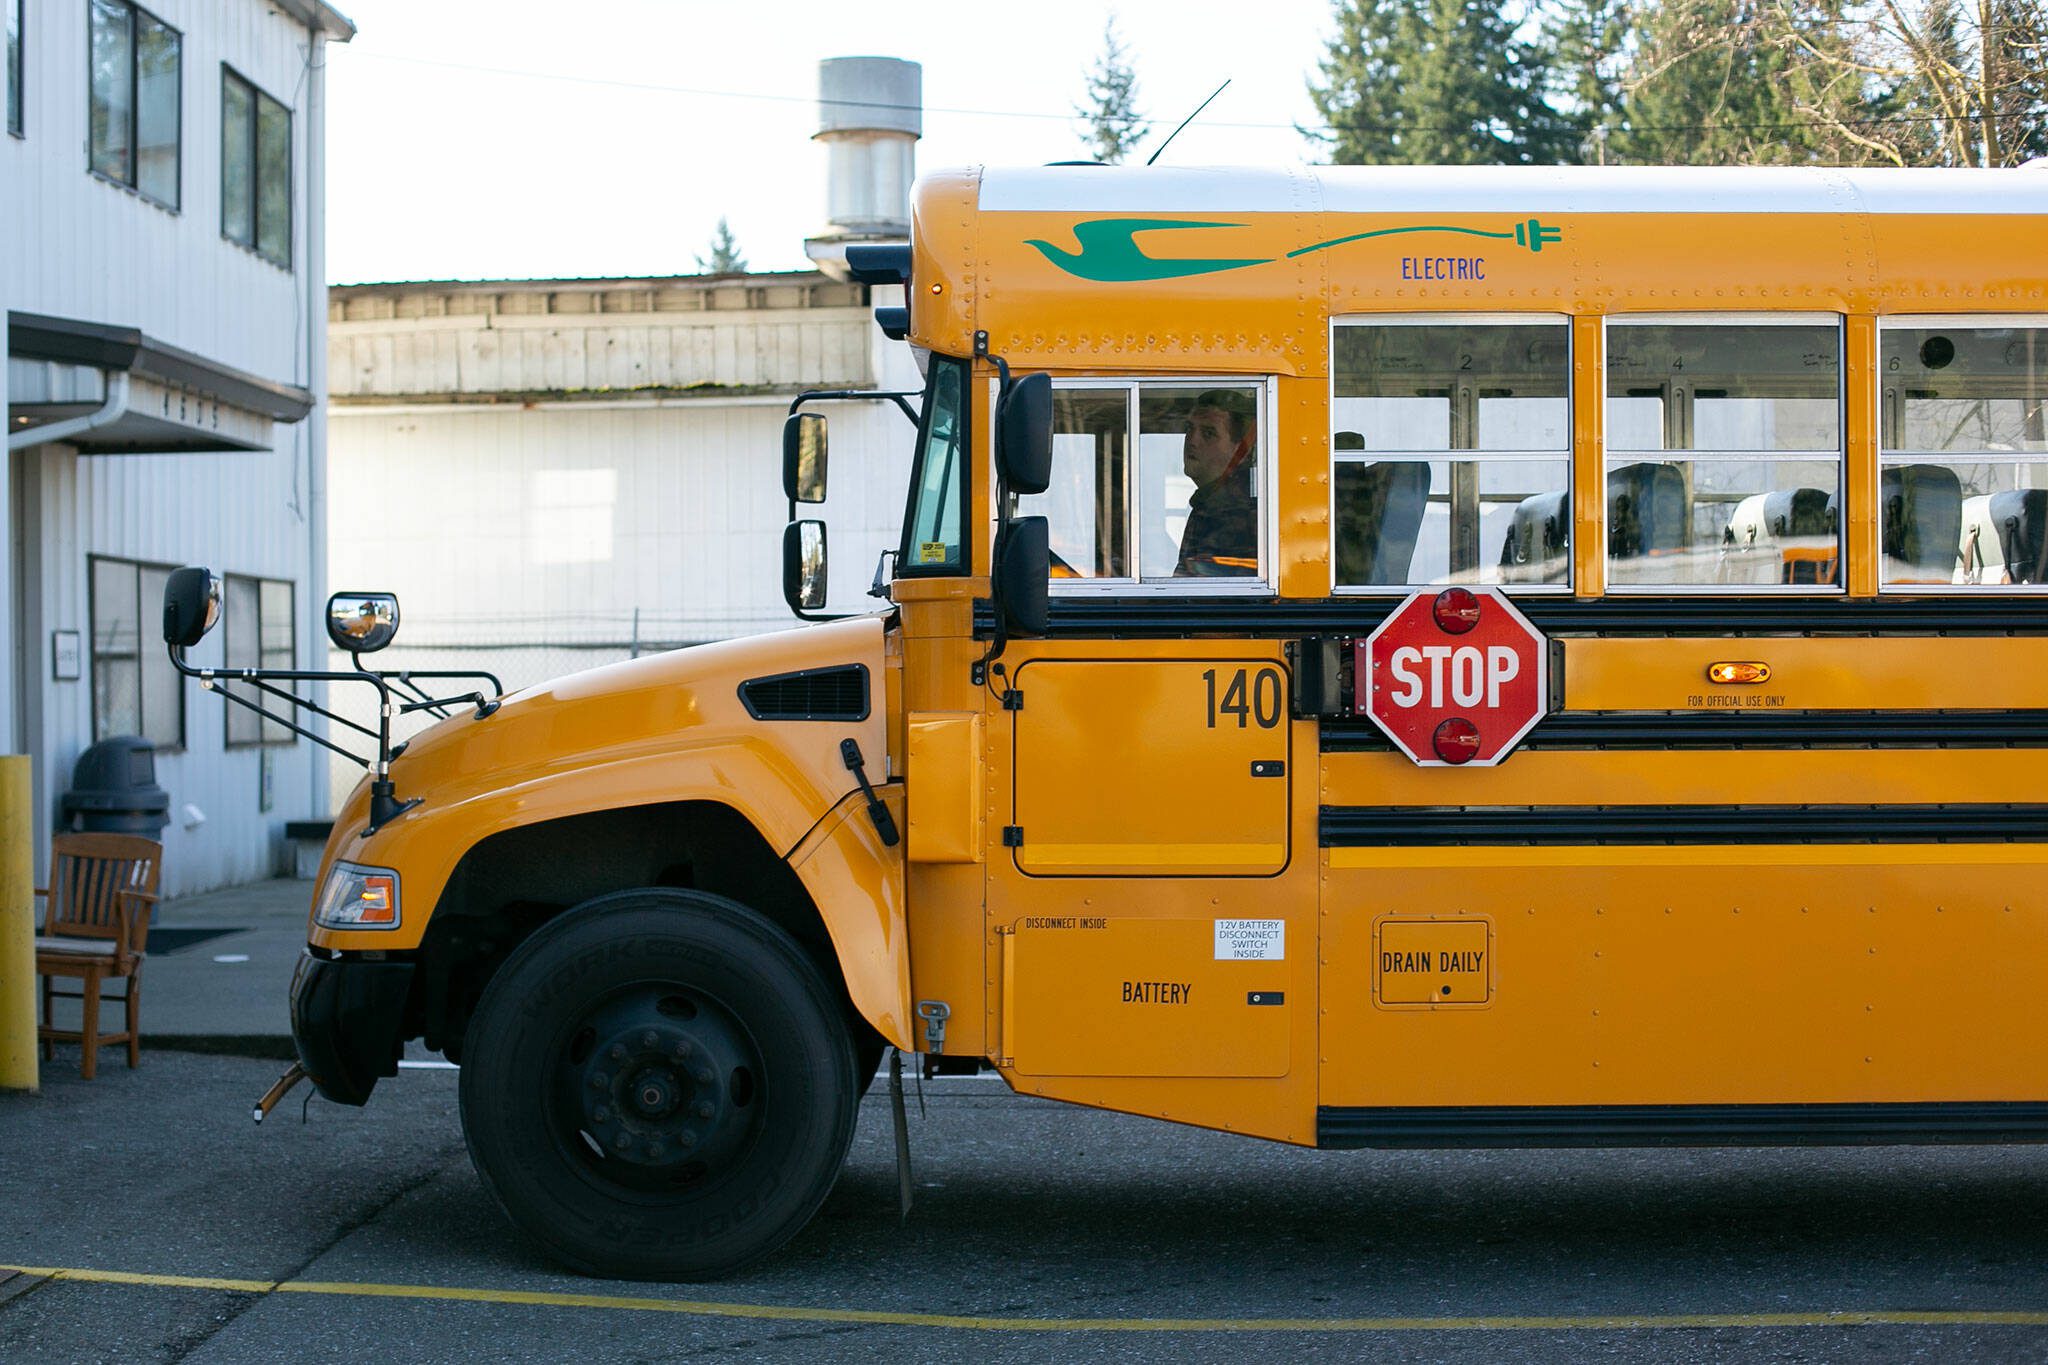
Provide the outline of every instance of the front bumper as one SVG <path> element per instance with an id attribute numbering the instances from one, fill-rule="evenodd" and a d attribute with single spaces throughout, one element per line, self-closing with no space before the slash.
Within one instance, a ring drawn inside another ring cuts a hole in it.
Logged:
<path id="1" fill-rule="evenodd" d="M 333 1102 L 355 1106 L 364 1105 L 379 1078 L 395 1075 L 403 1047 L 403 1015 L 414 969 L 413 963 L 328 959 L 302 952 L 291 986 L 291 1026 L 300 1062 L 319 1093 Z"/>

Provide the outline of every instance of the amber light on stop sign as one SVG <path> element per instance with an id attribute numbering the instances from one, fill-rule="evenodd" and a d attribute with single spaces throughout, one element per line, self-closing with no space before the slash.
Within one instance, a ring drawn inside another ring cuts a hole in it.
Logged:
<path id="1" fill-rule="evenodd" d="M 1463 764 L 1475 757 L 1480 748 L 1480 733 L 1475 723 L 1464 717 L 1452 717 L 1442 722 L 1435 730 L 1432 737 L 1432 746 L 1437 758 L 1448 764 Z"/>
<path id="2" fill-rule="evenodd" d="M 1477 596 L 1467 589 L 1454 587 L 1439 593 L 1433 604 L 1433 617 L 1437 626 L 1447 633 L 1456 635 L 1467 633 L 1478 624 L 1481 612 L 1481 604 Z"/>

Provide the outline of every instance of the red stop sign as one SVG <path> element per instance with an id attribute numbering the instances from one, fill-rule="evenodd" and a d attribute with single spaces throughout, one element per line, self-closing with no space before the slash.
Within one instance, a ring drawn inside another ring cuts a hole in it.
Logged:
<path id="1" fill-rule="evenodd" d="M 1452 588 L 1414 593 L 1356 648 L 1356 710 L 1371 717 L 1399 749 L 1419 765 L 1491 765 L 1499 762 L 1548 709 L 1548 675 L 1544 638 L 1497 588 Z"/>

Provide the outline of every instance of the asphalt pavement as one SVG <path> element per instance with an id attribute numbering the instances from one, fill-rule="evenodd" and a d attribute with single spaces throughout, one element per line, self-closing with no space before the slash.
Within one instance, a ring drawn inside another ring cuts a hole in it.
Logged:
<path id="1" fill-rule="evenodd" d="M 0 1361 L 189 1362 L 799 1359 L 881 1354 L 914 1360 L 1229 1359 L 2048 1359 L 2048 1149 L 2030 1148 L 1327 1154 L 1016 1097 L 996 1078 L 936 1080 L 909 1106 L 918 1207 L 899 1223 L 889 1107 L 880 1087 L 864 1104 L 849 1164 L 818 1217 L 787 1249 L 741 1276 L 708 1286 L 623 1283 L 564 1274 L 503 1219 L 471 1169 L 461 1137 L 454 1071 L 419 1055 L 359 1110 L 295 1094 L 259 1128 L 248 1111 L 283 1065 L 260 1054 L 285 1036 L 284 991 L 302 934 L 308 885 L 283 882 L 167 904 L 161 926 L 234 930 L 150 959 L 141 1069 L 111 1057 L 92 1083 L 78 1078 L 75 1047 L 45 1065 L 40 1094 L 1 1095 Z"/>

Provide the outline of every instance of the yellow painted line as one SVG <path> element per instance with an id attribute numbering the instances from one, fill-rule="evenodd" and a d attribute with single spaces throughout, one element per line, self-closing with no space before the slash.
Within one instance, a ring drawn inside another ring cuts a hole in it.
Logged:
<path id="1" fill-rule="evenodd" d="M 145 1274 L 91 1269 L 0 1265 L 0 1268 L 62 1281 L 247 1292 L 517 1305 L 675 1314 L 689 1316 L 1006 1332 L 1237 1333 L 1260 1332 L 1319 1333 L 1732 1329 L 1898 1326 L 2048 1326 L 2048 1310 L 1858 1310 L 1764 1313 L 1643 1314 L 1322 1318 L 1071 1318 L 993 1317 L 620 1296 L 356 1282 L 271 1281 Z"/>
<path id="2" fill-rule="evenodd" d="M 117 1271 L 59 1267 L 38 1267 L 19 1265 L 0 1265 L 0 1269 L 57 1280 L 256 1293 L 268 1293 L 279 1287 L 274 1281 L 146 1274 Z"/>

